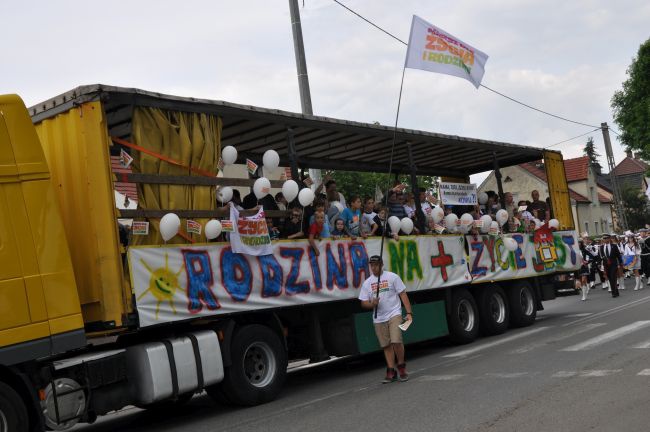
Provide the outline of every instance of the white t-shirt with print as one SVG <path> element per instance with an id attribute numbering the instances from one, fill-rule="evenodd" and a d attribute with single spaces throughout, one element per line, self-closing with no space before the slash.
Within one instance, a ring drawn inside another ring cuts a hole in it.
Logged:
<path id="1" fill-rule="evenodd" d="M 392 272 L 384 271 L 379 278 L 381 286 L 379 290 L 379 303 L 376 317 L 372 316 L 375 323 L 381 323 L 389 321 L 393 316 L 401 315 L 401 301 L 398 295 L 405 291 L 406 287 L 398 275 Z M 371 275 L 362 285 L 358 299 L 364 301 L 368 301 L 375 298 L 377 294 L 377 276 Z"/>

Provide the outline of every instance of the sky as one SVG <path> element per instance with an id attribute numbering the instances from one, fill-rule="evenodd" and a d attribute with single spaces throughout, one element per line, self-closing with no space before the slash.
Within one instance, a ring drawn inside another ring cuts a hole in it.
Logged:
<path id="1" fill-rule="evenodd" d="M 300 105 L 288 0 L 210 1 L 113 1 L 109 2 L 63 0 L 32 2 L 4 2 L 1 28 L 3 60 L 0 70 L 0 93 L 18 93 L 30 106 L 81 85 L 98 83 L 300 112 Z M 424 0 L 340 0 L 406 42 L 413 13 L 489 55 L 482 84 L 537 108 L 593 126 L 605 121 L 616 130 L 609 101 L 626 78 L 626 71 L 641 44 L 650 37 L 650 3 L 646 0 L 545 0 L 428 1 Z M 314 114 L 344 119 L 393 125 L 406 47 L 329 0 L 299 0 L 303 33 Z M 476 90 L 467 80 L 407 68 L 399 122 L 399 127 L 540 147 L 546 147 L 594 129 L 548 117 L 514 103 L 483 88 Z M 552 147 L 568 158 L 581 156 L 587 137 L 593 135 L 603 166 L 607 167 L 601 131 Z M 626 154 L 612 133 L 615 160 L 619 162 Z M 479 181 L 485 176 L 473 176 L 473 181 Z"/>

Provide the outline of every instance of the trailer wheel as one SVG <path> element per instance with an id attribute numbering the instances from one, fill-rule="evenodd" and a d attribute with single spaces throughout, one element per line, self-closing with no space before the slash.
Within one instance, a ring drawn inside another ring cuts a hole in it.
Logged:
<path id="1" fill-rule="evenodd" d="M 509 311 L 507 298 L 502 288 L 495 284 L 491 284 L 477 289 L 477 297 L 480 319 L 481 331 L 486 335 L 496 335 L 504 333 L 507 329 L 509 324 Z"/>
<path id="2" fill-rule="evenodd" d="M 531 325 L 535 322 L 537 310 L 536 299 L 533 289 L 528 282 L 520 282 L 515 284 L 508 289 L 508 297 L 510 309 L 510 325 L 513 327 L 523 327 Z"/>
<path id="3" fill-rule="evenodd" d="M 279 393 L 286 377 L 287 363 L 287 353 L 279 336 L 270 329 L 262 325 L 252 324 L 241 328 L 234 334 L 231 349 L 232 365 L 226 369 L 223 382 L 217 387 L 208 389 L 208 393 L 217 397 L 219 392 L 226 396 L 227 400 L 239 405 L 252 406 L 273 400 Z"/>
<path id="4" fill-rule="evenodd" d="M 451 307 L 451 311 L 447 318 L 449 329 L 449 337 L 453 343 L 460 344 L 470 343 L 477 338 L 479 327 L 479 316 L 476 303 L 472 295 L 465 288 L 459 288 L 452 291 Z"/>
<path id="5" fill-rule="evenodd" d="M 21 397 L 10 387 L 0 381 L 0 432 L 27 432 L 28 430 L 29 423 L 27 415 L 27 409 Z"/>

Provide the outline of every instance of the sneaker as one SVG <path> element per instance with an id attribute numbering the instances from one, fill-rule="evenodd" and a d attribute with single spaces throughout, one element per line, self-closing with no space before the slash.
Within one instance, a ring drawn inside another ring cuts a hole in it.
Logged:
<path id="1" fill-rule="evenodd" d="M 404 364 L 402 364 L 397 366 L 399 374 L 399 381 L 404 382 L 408 380 L 409 379 L 409 375 L 406 370 L 406 365 Z"/>
<path id="2" fill-rule="evenodd" d="M 384 379 L 382 381 L 384 384 L 393 382 L 397 380 L 397 374 L 394 368 L 387 368 L 386 375 Z"/>

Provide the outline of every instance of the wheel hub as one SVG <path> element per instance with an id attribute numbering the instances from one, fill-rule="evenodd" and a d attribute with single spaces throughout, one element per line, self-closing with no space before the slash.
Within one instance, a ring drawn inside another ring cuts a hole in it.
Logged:
<path id="1" fill-rule="evenodd" d="M 252 385 L 256 387 L 265 387 L 275 378 L 276 360 L 269 345 L 262 342 L 255 342 L 249 346 L 244 355 L 243 362 L 243 368 L 245 376 Z"/>
<path id="2" fill-rule="evenodd" d="M 474 328 L 475 317 L 474 310 L 472 306 L 468 300 L 462 299 L 458 304 L 458 315 L 459 321 L 464 331 L 469 332 Z"/>
<path id="3" fill-rule="evenodd" d="M 490 303 L 490 308 L 491 312 L 494 322 L 499 323 L 503 323 L 505 319 L 505 301 L 500 295 L 496 293 L 492 295 Z"/>

